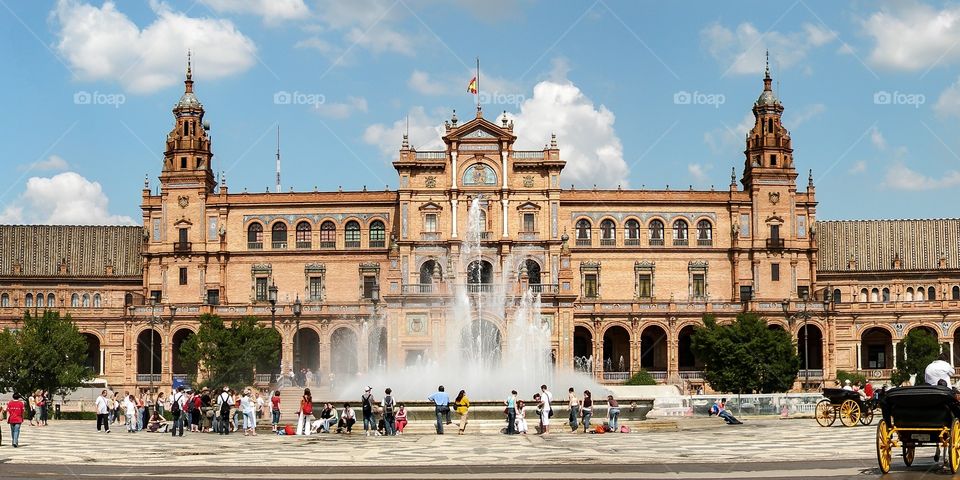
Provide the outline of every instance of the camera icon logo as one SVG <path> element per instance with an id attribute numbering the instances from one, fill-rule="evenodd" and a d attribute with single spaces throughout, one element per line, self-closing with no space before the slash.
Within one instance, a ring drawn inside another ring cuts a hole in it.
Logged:
<path id="1" fill-rule="evenodd" d="M 891 104 L 892 100 L 892 94 L 889 92 L 881 90 L 874 93 L 873 100 L 875 104 L 880 105 L 887 105 Z"/>
<path id="2" fill-rule="evenodd" d="M 78 105 L 87 105 L 91 104 L 92 100 L 92 94 L 86 91 L 77 91 L 73 96 L 73 102 Z"/>
<path id="3" fill-rule="evenodd" d="M 678 91 L 673 96 L 673 100 L 675 104 L 680 105 L 687 105 L 691 104 L 692 100 L 692 94 L 686 91 Z"/>
<path id="4" fill-rule="evenodd" d="M 289 92 L 285 91 L 279 91 L 274 94 L 273 99 L 274 103 L 280 105 L 287 105 L 291 104 L 292 100 L 292 96 Z"/>

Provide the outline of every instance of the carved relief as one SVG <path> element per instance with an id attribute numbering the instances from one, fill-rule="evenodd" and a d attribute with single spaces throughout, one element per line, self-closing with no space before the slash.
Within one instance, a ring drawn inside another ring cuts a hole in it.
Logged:
<path id="1" fill-rule="evenodd" d="M 523 176 L 523 186 L 526 188 L 530 188 L 534 186 L 534 180 L 533 176 L 529 175 L 525 176 Z"/>
<path id="2" fill-rule="evenodd" d="M 179 195 L 181 196 L 178 196 L 178 205 L 182 208 L 186 208 L 189 204 L 189 197 L 183 195 Z"/>
<path id="3" fill-rule="evenodd" d="M 770 192 L 769 195 L 769 200 L 772 204 L 776 205 L 779 202 L 780 198 L 780 193 L 778 192 Z"/>
<path id="4" fill-rule="evenodd" d="M 437 183 L 436 178 L 435 176 L 426 176 L 424 184 L 426 188 L 436 188 Z"/>

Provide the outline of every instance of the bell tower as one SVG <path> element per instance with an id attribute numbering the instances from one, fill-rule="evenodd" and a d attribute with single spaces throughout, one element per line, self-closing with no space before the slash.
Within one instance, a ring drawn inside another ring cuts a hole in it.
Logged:
<path id="1" fill-rule="evenodd" d="M 173 109 L 175 123 L 171 132 L 167 135 L 163 166 L 160 181 L 164 188 L 181 186 L 188 187 L 202 186 L 205 193 L 212 193 L 216 184 L 211 166 L 212 153 L 210 137 L 206 134 L 210 124 L 203 121 L 204 111 L 203 106 L 194 94 L 190 54 L 188 51 L 188 58 L 185 83 L 185 91 Z"/>
<path id="2" fill-rule="evenodd" d="M 762 92 L 752 109 L 755 119 L 755 125 L 746 137 L 745 166 L 742 182 L 746 191 L 752 191 L 756 185 L 794 185 L 797 174 L 793 164 L 791 140 L 790 134 L 780 121 L 784 107 L 773 91 L 769 65 L 769 55 L 768 53 Z"/>

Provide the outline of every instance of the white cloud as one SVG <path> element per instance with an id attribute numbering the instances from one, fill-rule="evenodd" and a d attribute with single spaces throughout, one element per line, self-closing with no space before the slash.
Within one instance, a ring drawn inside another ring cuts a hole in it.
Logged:
<path id="1" fill-rule="evenodd" d="M 885 138 L 878 128 L 875 126 L 871 128 L 870 135 L 870 140 L 873 146 L 878 150 L 883 151 L 887 149 L 887 143 Z"/>
<path id="2" fill-rule="evenodd" d="M 219 13 L 229 13 L 250 14 L 262 17 L 265 23 L 275 25 L 281 21 L 301 19 L 307 17 L 310 13 L 309 9 L 303 0 L 201 0 L 207 5 Z"/>
<path id="3" fill-rule="evenodd" d="M 54 154 L 45 159 L 29 164 L 20 166 L 20 170 L 60 171 L 69 169 L 69 164 L 61 157 L 55 154 Z"/>
<path id="4" fill-rule="evenodd" d="M 352 114 L 359 112 L 367 113 L 368 107 L 366 99 L 362 97 L 354 97 L 350 96 L 343 102 L 322 103 L 316 104 L 316 110 L 323 116 L 339 119 L 349 118 Z"/>
<path id="5" fill-rule="evenodd" d="M 899 70 L 918 70 L 931 68 L 937 64 L 949 64 L 960 60 L 960 48 L 956 48 L 960 40 L 960 6 L 949 6 L 939 9 L 917 2 L 906 2 L 891 8 L 885 7 L 869 16 L 862 25 L 866 35 L 873 37 L 875 44 L 869 58 L 872 64 L 882 67 Z"/>
<path id="6" fill-rule="evenodd" d="M 314 36 L 299 41 L 295 44 L 295 48 L 307 48 L 315 50 L 326 56 L 333 56 L 337 54 L 341 51 L 337 46 L 326 40 L 319 37 Z"/>
<path id="7" fill-rule="evenodd" d="M 329 58 L 335 58 L 337 64 L 341 65 L 354 63 L 354 56 L 362 49 L 375 53 L 395 53 L 413 57 L 424 40 L 420 35 L 398 29 L 395 24 L 403 19 L 408 8 L 400 2 L 392 2 L 380 0 L 318 0 L 314 9 L 317 13 L 315 24 L 303 27 L 314 35 L 297 43 L 297 47 L 314 49 Z"/>
<path id="8" fill-rule="evenodd" d="M 32 177 L 27 180 L 25 191 L 0 213 L 0 222 L 39 224 L 66 224 L 89 225 L 115 224 L 134 225 L 131 217 L 109 214 L 108 199 L 98 182 L 93 182 L 74 172 L 64 172 L 51 177 Z"/>
<path id="9" fill-rule="evenodd" d="M 755 125 L 756 120 L 752 113 L 747 113 L 738 124 L 732 127 L 725 125 L 723 127 L 711 130 L 704 133 L 704 140 L 713 154 L 730 154 L 735 152 L 741 154 L 745 146 L 745 139 L 746 133 Z"/>
<path id="10" fill-rule="evenodd" d="M 764 71 L 766 49 L 770 50 L 772 67 L 788 68 L 801 63 L 812 49 L 831 43 L 837 36 L 835 32 L 809 23 L 804 23 L 800 31 L 788 33 L 773 31 L 762 32 L 749 22 L 743 22 L 734 31 L 716 22 L 700 31 L 701 38 L 709 53 L 730 72 L 736 74 L 758 74 Z"/>
<path id="11" fill-rule="evenodd" d="M 707 172 L 713 167 L 709 165 L 704 165 L 697 163 L 691 163 L 687 165 L 687 170 L 695 182 L 693 183 L 702 184 L 706 183 L 709 179 Z"/>
<path id="12" fill-rule="evenodd" d="M 57 50 L 66 59 L 74 73 L 83 80 L 93 81 L 102 80 L 118 82 L 124 89 L 137 93 L 149 93 L 177 83 L 183 79 L 186 50 L 192 49 L 194 53 L 194 74 L 201 79 L 214 79 L 229 76 L 246 70 L 254 64 L 255 45 L 228 20 L 190 17 L 183 13 L 173 11 L 164 3 L 151 3 L 156 18 L 142 29 L 117 9 L 113 2 L 108 1 L 99 7 L 73 0 L 60 0 L 52 14 L 59 28 Z"/>
<path id="13" fill-rule="evenodd" d="M 408 33 L 396 31 L 386 26 L 382 27 L 378 27 L 366 29 L 355 27 L 349 30 L 345 37 L 346 40 L 357 46 L 363 47 L 375 53 L 385 53 L 389 52 L 412 56 L 416 54 L 415 41 L 414 37 Z"/>
<path id="14" fill-rule="evenodd" d="M 848 173 L 853 174 L 858 174 L 866 172 L 867 168 L 867 162 L 864 160 L 860 160 L 856 162 L 852 166 L 848 171 Z"/>
<path id="15" fill-rule="evenodd" d="M 438 81 L 432 78 L 429 73 L 418 70 L 414 70 L 411 75 L 407 83 L 410 88 L 419 93 L 426 95 L 445 95 L 451 93 L 452 90 L 449 84 L 442 81 Z"/>
<path id="16" fill-rule="evenodd" d="M 954 170 L 941 174 L 936 178 L 930 177 L 910 169 L 902 162 L 896 160 L 886 172 L 884 185 L 892 189 L 898 190 L 919 191 L 949 188 L 960 187 L 960 171 Z"/>
<path id="17" fill-rule="evenodd" d="M 443 124 L 438 115 L 429 115 L 421 105 L 411 109 L 408 114 L 409 124 L 409 139 L 411 146 L 419 150 L 441 149 L 443 147 L 442 136 L 444 132 Z M 401 147 L 402 137 L 407 128 L 407 117 L 388 125 L 378 123 L 367 127 L 363 135 L 363 140 L 367 143 L 375 146 L 388 156 L 395 156 Z"/>
<path id="18" fill-rule="evenodd" d="M 960 78 L 958 80 L 945 89 L 938 98 L 933 110 L 940 116 L 945 117 L 955 116 L 960 117 Z"/>
<path id="19" fill-rule="evenodd" d="M 816 117 L 826 111 L 826 105 L 819 103 L 813 104 L 798 109 L 796 113 L 789 116 L 786 120 L 790 127 L 795 129 L 804 123 Z"/>
<path id="20" fill-rule="evenodd" d="M 571 183 L 586 187 L 595 184 L 601 187 L 628 186 L 629 168 L 624 160 L 622 144 L 614 129 L 615 115 L 603 105 L 595 106 L 592 100 L 570 81 L 543 80 L 534 87 L 532 97 L 523 101 L 517 114 L 508 116 L 515 121 L 515 132 L 518 136 L 517 147 L 540 150 L 549 140 L 552 132 L 557 135 L 562 159 L 567 163 L 562 172 L 562 180 L 566 185 Z"/>

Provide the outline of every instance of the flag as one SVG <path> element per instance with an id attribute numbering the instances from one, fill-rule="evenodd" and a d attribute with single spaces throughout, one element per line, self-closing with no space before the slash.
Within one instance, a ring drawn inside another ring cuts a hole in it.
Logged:
<path id="1" fill-rule="evenodd" d="M 475 94 L 479 93 L 478 92 L 478 80 L 476 76 L 475 75 L 468 85 L 467 89 L 468 93 Z"/>

